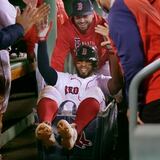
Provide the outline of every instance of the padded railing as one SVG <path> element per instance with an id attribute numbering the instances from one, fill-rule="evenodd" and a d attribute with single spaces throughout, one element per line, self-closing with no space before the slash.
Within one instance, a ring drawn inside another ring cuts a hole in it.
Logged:
<path id="1" fill-rule="evenodd" d="M 12 62 L 11 65 L 11 74 L 12 80 L 15 80 L 34 71 L 35 69 L 35 63 L 30 63 L 27 59 L 25 60 L 24 60 L 16 62 Z"/>
<path id="2" fill-rule="evenodd" d="M 143 145 L 145 144 L 142 144 L 136 140 L 137 136 L 136 138 L 137 134 L 139 136 L 139 140 L 143 139 L 144 136 L 144 141 L 142 142 L 145 142 L 145 138 L 147 139 L 152 136 L 153 137 L 157 136 L 157 133 L 155 133 L 157 130 L 157 125 L 156 127 L 155 125 L 156 130 L 153 130 L 150 128 L 154 126 L 153 124 L 147 126 L 146 124 L 142 126 L 141 125 L 139 126 L 137 124 L 137 117 L 138 99 L 138 90 L 141 82 L 146 78 L 157 70 L 160 69 L 160 58 L 145 67 L 139 72 L 136 75 L 133 79 L 130 85 L 129 92 L 129 105 L 130 111 L 129 130 L 129 134 L 130 140 L 129 138 L 130 146 L 130 160 L 134 160 L 136 159 L 132 157 L 138 157 L 138 155 L 132 155 L 136 153 L 140 153 L 141 155 L 141 158 L 137 159 L 137 160 L 144 159 L 142 158 L 144 155 L 145 157 L 145 146 L 147 148 L 148 146 Z M 141 154 L 140 151 L 134 151 L 139 149 L 134 146 L 138 146 L 140 144 L 141 146 L 139 147 L 142 147 L 144 152 Z M 150 144 L 150 148 L 152 148 L 151 145 L 155 145 L 152 143 Z M 159 146 L 160 142 L 157 143 Z M 141 139 L 140 137 L 139 135 L 141 135 Z M 158 139 L 159 142 L 160 140 L 160 139 Z M 158 147 L 159 149 L 160 147 L 160 146 Z M 148 127 L 143 127 L 146 126 Z M 139 128 L 137 129 L 138 126 Z M 160 138 L 160 134 L 159 137 Z M 148 142 L 147 144 L 149 144 Z M 148 132 L 149 131 L 151 132 Z M 155 154 L 156 156 L 156 153 Z M 159 158 L 160 160 L 160 157 Z"/>

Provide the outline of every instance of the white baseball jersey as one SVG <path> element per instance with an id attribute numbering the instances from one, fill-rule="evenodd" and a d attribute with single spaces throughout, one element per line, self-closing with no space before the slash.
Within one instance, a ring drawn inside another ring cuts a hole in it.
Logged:
<path id="1" fill-rule="evenodd" d="M 76 75 L 77 74 L 72 74 L 60 72 L 58 72 L 58 78 L 57 82 L 54 87 L 52 86 L 47 86 L 41 91 L 40 96 L 38 100 L 38 103 L 41 98 L 46 97 L 55 100 L 58 104 L 59 105 L 64 101 L 68 100 L 74 102 L 78 108 L 80 102 L 86 98 L 95 98 L 100 104 L 102 110 L 104 106 L 105 108 L 105 97 L 110 94 L 108 88 L 107 84 L 109 79 L 111 78 L 110 76 L 98 75 L 94 75 L 87 78 L 81 78 Z M 71 110 L 72 104 L 68 103 L 67 103 L 64 110 Z"/>
<path id="2" fill-rule="evenodd" d="M 7 50 L 0 50 L 0 76 L 1 74 L 4 78 L 5 76 L 5 85 L 6 83 L 5 90 L 5 94 L 0 96 L 3 96 L 3 101 L 0 102 L 0 112 L 5 112 L 8 104 L 9 94 L 10 94 L 11 80 L 11 72 L 10 63 L 9 54 Z M 0 29 L 2 29 L 2 28 L 12 24 L 15 24 L 16 14 L 17 13 L 15 7 L 11 4 L 10 4 L 8 0 L 0 0 Z"/>

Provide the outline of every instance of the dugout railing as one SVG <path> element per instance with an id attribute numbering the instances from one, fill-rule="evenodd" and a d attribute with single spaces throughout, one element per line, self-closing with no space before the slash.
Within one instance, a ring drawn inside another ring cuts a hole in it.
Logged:
<path id="1" fill-rule="evenodd" d="M 159 160 L 160 158 L 160 150 L 159 152 L 160 144 L 160 125 L 158 124 L 151 124 L 137 125 L 137 118 L 138 98 L 138 90 L 140 85 L 142 81 L 143 80 L 160 68 L 160 59 L 158 59 L 156 60 L 147 66 L 145 67 L 139 72 L 136 75 L 133 79 L 130 86 L 129 91 L 129 105 L 130 111 L 129 128 L 129 132 L 130 160 Z"/>

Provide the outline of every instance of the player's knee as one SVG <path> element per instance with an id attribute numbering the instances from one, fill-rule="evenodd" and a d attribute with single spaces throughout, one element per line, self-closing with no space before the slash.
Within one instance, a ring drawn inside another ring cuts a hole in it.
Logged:
<path id="1" fill-rule="evenodd" d="M 88 97 L 96 99 L 100 104 L 105 98 L 104 99 L 104 94 L 103 93 L 99 87 L 93 87 L 88 89 L 87 89 L 84 95 L 85 95 L 84 98 L 88 98 Z"/>
<path id="2" fill-rule="evenodd" d="M 51 99 L 57 102 L 59 107 L 59 105 L 60 105 L 63 99 L 62 100 L 62 95 L 61 94 L 55 87 L 48 85 L 44 87 L 41 91 L 39 96 L 37 104 L 40 100 L 40 99 L 45 98 L 43 97 Z"/>

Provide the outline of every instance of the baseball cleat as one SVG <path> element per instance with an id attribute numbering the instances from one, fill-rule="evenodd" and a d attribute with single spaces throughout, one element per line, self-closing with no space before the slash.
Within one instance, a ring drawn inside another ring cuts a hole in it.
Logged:
<path id="1" fill-rule="evenodd" d="M 76 142 L 77 138 L 77 132 L 75 128 L 75 124 L 70 124 L 65 120 L 60 120 L 57 125 L 57 130 L 61 137 L 61 145 L 65 148 L 69 150 L 71 150 L 74 146 Z"/>
<path id="2" fill-rule="evenodd" d="M 37 127 L 35 131 L 36 138 L 42 141 L 43 144 L 47 147 L 49 147 L 55 144 L 56 140 L 55 141 L 54 133 L 52 131 L 52 127 L 44 122 L 40 123 Z"/>

